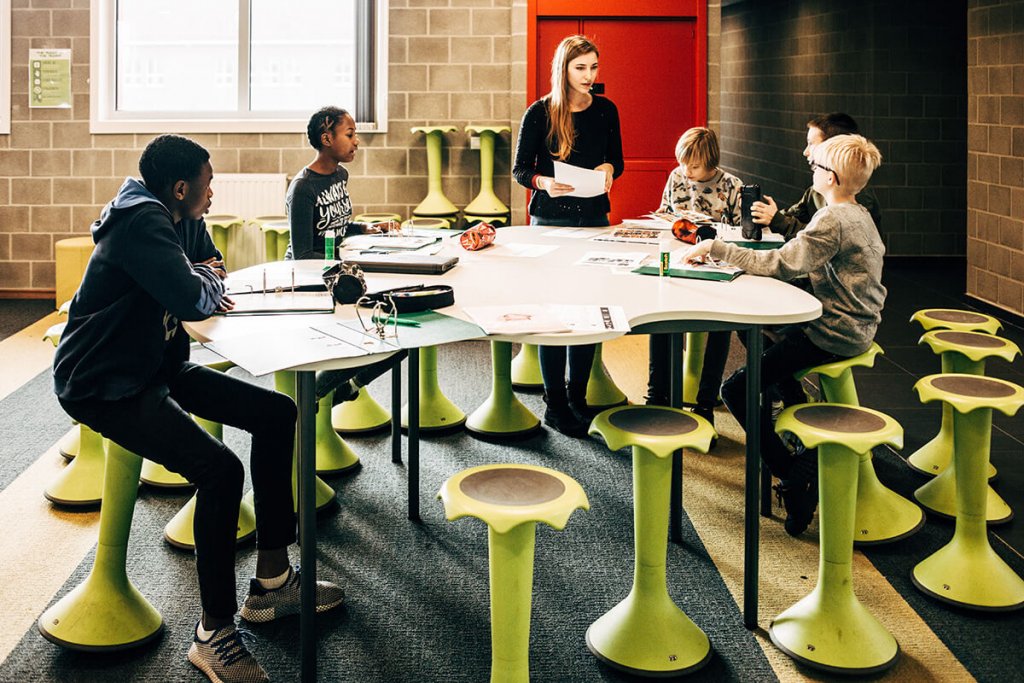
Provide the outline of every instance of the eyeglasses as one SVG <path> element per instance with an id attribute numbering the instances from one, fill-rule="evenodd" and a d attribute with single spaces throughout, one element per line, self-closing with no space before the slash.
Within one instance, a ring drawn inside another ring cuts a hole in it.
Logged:
<path id="1" fill-rule="evenodd" d="M 840 179 L 837 173 L 832 169 L 828 167 L 818 163 L 812 159 L 808 159 L 808 164 L 812 171 L 815 169 L 820 169 L 834 174 L 836 179 L 837 186 L 841 184 Z"/>

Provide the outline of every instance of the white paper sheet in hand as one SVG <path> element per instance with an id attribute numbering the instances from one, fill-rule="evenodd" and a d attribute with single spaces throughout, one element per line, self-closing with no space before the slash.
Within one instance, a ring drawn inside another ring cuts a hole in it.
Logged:
<path id="1" fill-rule="evenodd" d="M 554 160 L 555 180 L 557 182 L 573 186 L 575 190 L 563 196 L 584 198 L 597 196 L 605 193 L 605 172 L 582 168 Z"/>

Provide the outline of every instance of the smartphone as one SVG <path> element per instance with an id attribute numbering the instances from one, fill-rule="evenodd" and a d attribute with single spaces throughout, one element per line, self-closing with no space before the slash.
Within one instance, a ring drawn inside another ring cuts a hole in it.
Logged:
<path id="1" fill-rule="evenodd" d="M 762 192 L 759 185 L 743 185 L 740 190 L 741 208 L 741 226 L 743 238 L 756 241 L 760 241 L 762 237 L 761 225 L 754 223 L 751 210 L 754 202 L 762 201 Z"/>

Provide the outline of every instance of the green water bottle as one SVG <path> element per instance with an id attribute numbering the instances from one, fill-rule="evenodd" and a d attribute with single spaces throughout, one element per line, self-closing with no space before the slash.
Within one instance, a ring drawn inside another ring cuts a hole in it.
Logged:
<path id="1" fill-rule="evenodd" d="M 324 256 L 325 260 L 332 261 L 336 260 L 335 245 L 335 230 L 327 230 L 325 233 L 325 243 Z"/>

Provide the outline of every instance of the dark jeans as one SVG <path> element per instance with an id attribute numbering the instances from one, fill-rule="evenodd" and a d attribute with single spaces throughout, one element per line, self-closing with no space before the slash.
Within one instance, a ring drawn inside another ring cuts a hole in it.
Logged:
<path id="1" fill-rule="evenodd" d="M 543 218 L 530 215 L 530 226 L 561 227 L 606 227 L 610 225 L 607 215 L 591 216 L 584 216 L 568 218 Z"/>
<path id="2" fill-rule="evenodd" d="M 717 403 L 730 347 L 731 331 L 708 332 L 696 402 L 698 406 L 711 408 Z M 665 362 L 669 359 L 670 349 L 670 334 L 650 334 L 649 343 L 649 365 L 648 402 L 656 404 L 668 405 L 670 393 L 669 365 Z"/>
<path id="3" fill-rule="evenodd" d="M 592 344 L 565 346 L 539 346 L 539 358 L 545 393 L 549 405 L 564 407 L 568 399 L 584 403 L 590 374 L 596 351 L 596 345 Z M 566 383 L 566 369 L 568 361 L 568 387 Z"/>
<path id="4" fill-rule="evenodd" d="M 236 527 L 244 480 L 244 468 L 238 456 L 200 427 L 189 414 L 242 429 L 252 434 L 250 466 L 255 498 L 258 549 L 278 549 L 293 543 L 296 537 L 291 482 L 293 445 L 297 410 L 290 397 L 199 365 L 185 363 L 163 384 L 156 384 L 131 397 L 113 401 L 91 399 L 59 402 L 70 416 L 137 455 L 149 459 L 183 476 L 198 487 L 194 523 L 196 562 L 203 610 L 212 617 L 225 618 L 236 613 L 235 554 Z"/>
<path id="5" fill-rule="evenodd" d="M 792 397 L 800 394 L 799 384 L 792 375 L 804 369 L 843 357 L 823 350 L 811 343 L 800 327 L 794 326 L 780 331 L 782 337 L 764 350 L 762 357 L 762 384 L 765 394 Z M 770 414 L 771 402 L 767 400 L 762 403 L 761 420 L 761 457 L 774 475 L 781 479 L 789 479 L 792 462 L 792 457 L 779 436 L 775 433 Z M 725 403 L 740 425 L 746 428 L 746 366 L 735 372 L 722 386 L 722 396 Z"/>

